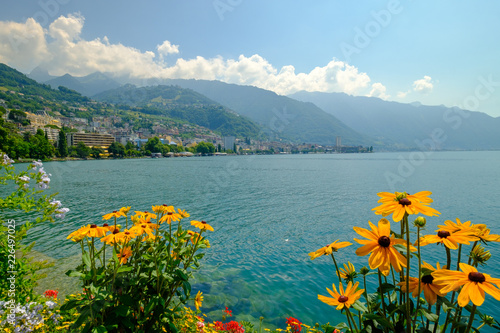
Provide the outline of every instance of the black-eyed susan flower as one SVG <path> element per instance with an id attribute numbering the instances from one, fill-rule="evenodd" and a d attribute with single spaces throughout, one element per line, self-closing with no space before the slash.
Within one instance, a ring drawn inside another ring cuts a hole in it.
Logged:
<path id="1" fill-rule="evenodd" d="M 108 228 L 104 227 L 100 227 L 95 224 L 92 224 L 82 227 L 75 232 L 71 234 L 67 237 L 69 238 L 74 237 L 78 234 L 82 237 L 100 237 L 105 236 L 108 231 Z"/>
<path id="2" fill-rule="evenodd" d="M 178 214 L 182 217 L 180 218 L 185 218 L 190 217 L 190 214 L 188 213 L 184 210 L 178 209 Z"/>
<path id="3" fill-rule="evenodd" d="M 148 217 L 152 219 L 156 219 L 157 217 L 157 215 L 153 213 L 147 211 L 141 212 L 143 211 L 134 211 L 136 216 L 140 218 L 148 218 Z"/>
<path id="4" fill-rule="evenodd" d="M 369 223 L 371 230 L 358 227 L 353 228 L 356 233 L 368 239 L 353 239 L 357 242 L 364 245 L 356 250 L 356 254 L 359 256 L 364 256 L 371 253 L 369 260 L 369 265 L 371 269 L 379 268 L 382 273 L 386 276 L 389 274 L 391 265 L 395 270 L 396 272 L 400 272 L 402 267 L 407 267 L 407 259 L 399 251 L 394 248 L 394 245 L 399 244 L 406 244 L 406 241 L 402 239 L 397 239 L 390 233 L 390 222 L 384 218 L 378 222 L 378 227 L 369 221 Z M 416 251 L 415 247 L 411 247 L 410 251 Z"/>
<path id="5" fill-rule="evenodd" d="M 457 232 L 460 231 L 464 231 L 475 232 L 476 225 L 475 227 L 471 222 L 472 221 L 467 221 L 463 223 L 459 220 L 461 219 L 456 218 L 456 222 L 449 220 L 444 221 L 444 225 L 438 225 L 439 230 L 447 231 L 451 233 Z"/>
<path id="6" fill-rule="evenodd" d="M 123 216 L 127 216 L 129 212 L 131 209 L 131 207 L 129 206 L 125 206 L 127 207 L 122 207 L 120 208 L 120 212 L 121 212 L 125 215 Z"/>
<path id="7" fill-rule="evenodd" d="M 349 308 L 357 300 L 358 300 L 364 291 L 364 289 L 357 289 L 360 282 L 356 282 L 353 286 L 352 282 L 349 282 L 346 289 L 344 291 L 342 284 L 339 284 L 339 292 L 333 283 L 332 286 L 333 291 L 327 288 L 328 293 L 333 297 L 322 296 L 324 295 L 318 295 L 318 299 L 327 304 L 332 306 L 336 306 L 336 310 L 340 310 L 344 308 Z"/>
<path id="8" fill-rule="evenodd" d="M 325 246 L 315 251 L 308 254 L 311 258 L 311 260 L 313 260 L 323 255 L 329 255 L 333 253 L 333 252 L 337 252 L 339 249 L 352 245 L 352 243 L 348 242 L 339 242 L 339 239 L 332 243 Z"/>
<path id="9" fill-rule="evenodd" d="M 192 222 L 191 220 L 191 225 L 200 229 L 201 230 L 207 230 L 214 231 L 213 227 L 208 224 L 207 222 L 203 221 L 197 221 L 193 220 Z"/>
<path id="10" fill-rule="evenodd" d="M 115 238 L 117 242 L 122 243 L 127 243 L 132 239 L 134 239 L 137 235 L 136 231 L 134 230 L 128 230 L 126 229 L 122 232 L 120 232 L 115 235 Z"/>
<path id="11" fill-rule="evenodd" d="M 101 237 L 101 242 L 105 242 L 106 244 L 111 245 L 122 242 L 121 241 L 121 237 L 117 237 L 117 236 L 120 232 L 118 228 L 114 230 L 112 230 L 114 231 L 110 234 L 102 238 Z"/>
<path id="12" fill-rule="evenodd" d="M 127 216 L 120 210 L 116 211 L 112 211 L 114 212 L 107 214 L 103 216 L 103 220 L 108 220 L 114 217 L 114 218 L 118 218 L 123 216 Z"/>
<path id="13" fill-rule="evenodd" d="M 447 294 L 440 291 L 444 287 L 448 284 L 442 282 L 440 283 L 434 281 L 434 278 L 431 273 L 437 270 L 427 263 L 423 262 L 424 273 L 420 280 L 420 292 L 424 291 L 424 296 L 427 302 L 431 305 L 435 304 L 437 300 L 437 296 L 444 296 Z M 409 292 L 411 292 L 413 297 L 418 297 L 418 286 L 419 278 L 409 277 Z M 398 284 L 403 292 L 407 292 L 406 289 L 406 281 L 398 283 Z M 438 262 L 436 267 L 438 271 L 441 268 Z"/>
<path id="14" fill-rule="evenodd" d="M 160 219 L 160 221 L 161 223 L 166 222 L 169 224 L 173 221 L 178 221 L 181 219 L 181 215 L 174 212 L 172 212 L 168 211 L 170 212 L 165 212 L 165 213 Z"/>
<path id="15" fill-rule="evenodd" d="M 436 216 L 441 213 L 428 205 L 433 201 L 429 196 L 433 193 L 426 191 L 422 191 L 411 195 L 405 192 L 394 192 L 396 193 L 382 192 L 378 193 L 378 196 L 381 197 L 378 201 L 381 205 L 372 209 L 378 215 L 387 216 L 391 214 L 394 221 L 398 222 L 404 217 L 405 213 L 409 215 L 422 213 L 421 214 L 429 216 Z"/>
<path id="16" fill-rule="evenodd" d="M 349 262 L 348 263 L 348 264 L 343 263 L 344 268 L 340 267 L 339 269 L 340 273 L 340 277 L 348 282 L 353 281 L 357 277 L 357 273 L 353 264 Z"/>
<path id="17" fill-rule="evenodd" d="M 459 231 L 452 233 L 448 231 L 439 229 L 435 235 L 427 235 L 420 238 L 420 245 L 423 246 L 430 244 L 443 244 L 450 249 L 458 249 L 458 244 L 464 244 L 469 245 L 471 241 L 479 240 L 479 238 L 473 235 L 471 231 L 463 230 L 465 231 Z"/>
<path id="18" fill-rule="evenodd" d="M 117 255 L 118 258 L 121 265 L 122 264 L 127 263 L 128 257 L 129 259 L 132 255 L 131 247 L 123 247 Z"/>
<path id="19" fill-rule="evenodd" d="M 476 268 L 461 262 L 460 267 L 461 271 L 454 271 L 443 269 L 434 271 L 432 274 L 436 283 L 444 283 L 446 286 L 439 291 L 445 293 L 456 290 L 462 286 L 462 289 L 457 299 L 459 306 L 464 307 L 471 301 L 474 305 L 478 306 L 482 305 L 485 299 L 485 293 L 489 294 L 500 301 L 500 291 L 495 285 L 500 285 L 500 279 L 494 278 L 487 274 L 478 272 Z"/>
<path id="20" fill-rule="evenodd" d="M 479 244 L 476 244 L 471 251 L 469 257 L 476 263 L 480 263 L 478 264 L 483 265 L 491 258 L 491 254 L 489 250 L 485 250 L 485 248 Z"/>
<path id="21" fill-rule="evenodd" d="M 150 235 L 148 236 L 153 236 L 153 232 L 158 228 L 158 225 L 156 224 L 144 222 L 144 223 L 135 224 L 131 229 L 130 227 L 130 231 L 134 233 L 138 236 L 145 234 Z"/>
<path id="22" fill-rule="evenodd" d="M 203 298 L 201 290 L 200 292 L 199 290 L 197 294 L 196 294 L 194 302 L 195 302 L 196 309 L 199 310 L 200 307 L 202 307 Z"/>

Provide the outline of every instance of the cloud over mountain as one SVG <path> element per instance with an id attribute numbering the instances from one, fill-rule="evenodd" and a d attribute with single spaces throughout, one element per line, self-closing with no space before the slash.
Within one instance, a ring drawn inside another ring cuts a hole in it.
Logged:
<path id="1" fill-rule="evenodd" d="M 229 83 L 257 86 L 283 95 L 300 91 L 343 92 L 355 95 L 366 95 L 387 98 L 386 89 L 381 83 L 371 84 L 370 77 L 353 66 L 334 58 L 323 67 L 316 67 L 308 73 L 297 73 L 294 66 L 288 65 L 278 69 L 257 53 L 250 56 L 241 55 L 236 59 L 226 59 L 222 57 L 206 58 L 199 56 L 192 59 L 177 58 L 174 63 L 167 63 L 166 58 L 179 54 L 179 47 L 166 40 L 157 46 L 156 51 L 142 51 L 132 47 L 110 42 L 107 37 L 86 40 L 82 39 L 81 34 L 86 19 L 78 13 L 57 18 L 45 29 L 31 17 L 22 23 L 0 21 L 0 61 L 26 72 L 39 65 L 45 68 L 53 75 L 61 75 L 68 73 L 77 76 L 83 76 L 98 71 L 136 78 L 192 78 L 223 81 Z"/>

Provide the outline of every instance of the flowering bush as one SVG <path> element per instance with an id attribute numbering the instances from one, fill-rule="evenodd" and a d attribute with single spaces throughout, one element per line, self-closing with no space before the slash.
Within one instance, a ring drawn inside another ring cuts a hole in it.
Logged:
<path id="1" fill-rule="evenodd" d="M 7 301 L 12 309 L 17 308 L 22 309 L 28 301 L 36 302 L 38 297 L 33 290 L 41 276 L 37 270 L 50 266 L 45 261 L 33 261 L 29 254 L 34 244 L 27 245 L 23 243 L 27 236 L 30 229 L 47 221 L 53 222 L 56 217 L 63 218 L 69 209 L 63 208 L 60 202 L 55 200 L 56 194 L 44 195 L 43 191 L 48 188 L 50 181 L 50 175 L 44 170 L 43 165 L 40 161 L 34 161 L 28 166 L 27 171 L 16 172 L 13 162 L 6 154 L 0 152 L 0 184 L 6 188 L 2 193 L 10 193 L 0 199 L 0 267 L 3 277 L 0 281 L 0 298 Z M 24 213 L 22 219 L 15 219 L 20 213 Z"/>
<path id="2" fill-rule="evenodd" d="M 82 262 L 75 270 L 66 273 L 71 276 L 77 276 L 81 279 L 84 290 L 83 297 L 70 300 L 62 306 L 61 311 L 74 309 L 80 314 L 71 329 L 80 329 L 83 324 L 82 332 L 104 332 L 108 331 L 125 332 L 147 332 L 176 331 L 175 317 L 185 303 L 190 299 L 191 287 L 189 280 L 193 270 L 199 266 L 198 261 L 205 255 L 198 250 L 210 247 L 208 240 L 203 236 L 203 232 L 215 230 L 204 221 L 191 221 L 191 225 L 200 231 L 186 230 L 181 221 L 191 215 L 184 211 L 167 205 L 152 206 L 152 212 L 140 211 L 130 214 L 130 207 L 125 207 L 103 216 L 103 220 L 114 220 L 101 226 L 94 224 L 84 226 L 70 234 L 68 238 L 80 245 L 82 253 Z M 199 291 L 194 299 L 196 307 L 200 307 L 203 300 L 203 295 Z M 116 222 L 125 217 L 124 226 Z"/>
<path id="3" fill-rule="evenodd" d="M 410 232 L 411 226 L 408 219 L 410 215 L 422 214 L 428 216 L 439 216 L 439 212 L 430 206 L 433 200 L 429 197 L 432 192 L 425 191 L 411 195 L 405 192 L 389 193 L 385 192 L 379 193 L 379 206 L 374 208 L 375 213 L 384 217 L 391 215 L 394 222 L 399 222 L 401 228 L 397 232 L 391 229 L 391 222 L 385 218 L 380 219 L 377 225 L 369 222 L 370 229 L 354 227 L 354 231 L 363 238 L 353 240 L 362 245 L 356 252 L 358 256 L 369 256 L 368 262 L 370 269 L 363 267 L 358 274 L 351 263 L 345 264 L 343 269 L 338 267 L 334 254 L 340 249 L 353 245 L 348 242 L 335 242 L 309 254 L 313 260 L 322 255 L 330 255 L 335 265 L 339 281 L 338 290 L 334 283 L 331 290 L 327 288 L 330 297 L 318 295 L 319 300 L 345 313 L 347 322 L 335 326 L 348 332 L 445 332 L 468 332 L 479 329 L 486 324 L 500 330 L 500 324 L 491 317 L 481 314 L 477 308 L 483 304 L 487 294 L 500 301 L 500 280 L 478 270 L 478 265 L 483 265 L 492 256 L 480 243 L 486 245 L 490 242 L 500 242 L 500 235 L 492 235 L 485 224 L 473 224 L 469 221 L 463 223 L 458 219 L 454 222 L 447 219 L 434 234 L 421 236 L 421 230 L 426 226 L 426 219 L 420 215 L 413 223 L 414 229 Z M 445 267 L 438 262 L 434 265 L 422 260 L 421 247 L 429 244 L 441 244 L 443 248 Z M 368 293 L 366 281 L 368 276 L 374 274 L 378 276 L 378 286 L 374 293 Z M 461 261 L 465 245 L 471 245 L 466 263 Z M 457 250 L 457 261 L 453 268 L 451 259 L 451 250 Z M 416 278 L 410 275 L 412 263 L 417 274 Z M 476 314 L 483 320 L 479 325 L 475 324 Z M 363 288 L 359 288 L 360 281 L 354 281 L 362 276 Z M 409 239 L 412 233 L 417 235 L 416 240 Z M 419 297 L 423 291 L 424 298 Z M 352 313 L 351 308 L 358 311 Z M 345 289 L 343 283 L 347 283 Z"/>

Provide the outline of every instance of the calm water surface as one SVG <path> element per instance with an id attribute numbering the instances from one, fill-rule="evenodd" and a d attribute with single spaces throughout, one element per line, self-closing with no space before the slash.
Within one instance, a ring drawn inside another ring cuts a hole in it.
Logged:
<path id="1" fill-rule="evenodd" d="M 65 239 L 68 234 L 84 224 L 101 222 L 103 215 L 124 206 L 132 205 L 133 210 L 150 210 L 151 205 L 166 203 L 187 210 L 193 219 L 208 221 L 217 230 L 208 236 L 213 247 L 207 251 L 201 271 L 196 277 L 193 291 L 201 290 L 206 296 L 203 308 L 214 320 L 219 320 L 225 305 L 233 310 L 237 320 L 257 321 L 263 315 L 269 324 L 284 326 L 285 317 L 294 316 L 306 323 L 335 323 L 340 319 L 338 311 L 317 300 L 317 294 L 326 294 L 326 288 L 337 280 L 331 259 L 325 256 L 312 261 L 307 254 L 337 239 L 351 241 L 355 236 L 352 226 L 368 227 L 368 221 L 377 222 L 379 218 L 370 210 L 377 205 L 377 192 L 398 190 L 413 193 L 423 190 L 433 191 L 434 207 L 443 214 L 439 217 L 428 218 L 428 232 L 432 232 L 445 220 L 458 218 L 475 223 L 486 223 L 494 233 L 499 233 L 500 198 L 500 152 L 435 152 L 418 160 L 416 155 L 401 153 L 205 157 L 64 162 L 45 163 L 46 170 L 52 174 L 51 191 L 60 192 L 58 197 L 71 211 L 64 221 L 39 228 L 31 234 L 41 255 L 56 259 L 56 265 L 43 287 L 75 290 L 75 282 L 60 273 L 75 266 L 78 261 L 79 246 Z M 368 257 L 355 256 L 356 244 L 337 253 L 336 259 L 341 263 L 352 262 L 358 270 L 367 263 Z M 498 277 L 499 247 L 494 244 L 490 246 L 493 256 L 486 271 Z M 423 253 L 445 263 L 444 249 L 436 246 L 426 246 Z M 487 295 L 487 304 L 493 307 L 492 315 L 500 309 L 498 301 Z M 416 166 L 409 169 L 406 163 L 411 159 Z M 369 281 L 369 288 L 373 291 L 375 281 Z M 393 230 L 399 230 L 399 224 L 393 223 Z"/>

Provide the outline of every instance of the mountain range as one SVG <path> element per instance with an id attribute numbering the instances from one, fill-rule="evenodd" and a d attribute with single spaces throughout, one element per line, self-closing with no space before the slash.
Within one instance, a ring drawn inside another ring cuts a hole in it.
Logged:
<path id="1" fill-rule="evenodd" d="M 378 149 L 395 150 L 429 149 L 462 150 L 500 149 L 500 117 L 495 118 L 483 113 L 442 106 L 425 106 L 418 103 L 407 104 L 387 101 L 372 97 L 353 96 L 342 93 L 300 92 L 287 96 L 282 96 L 270 91 L 251 86 L 244 86 L 217 81 L 173 79 L 160 80 L 156 79 L 148 81 L 157 84 L 175 86 L 190 89 L 225 107 L 259 124 L 269 140 L 280 140 L 334 145 L 338 135 L 342 138 L 342 145 L 372 145 Z M 49 78 L 47 82 L 60 83 L 87 96 L 93 96 L 92 92 L 117 88 L 118 82 L 101 73 L 95 73 L 86 77 L 78 78 L 67 75 L 56 78 L 52 77 L 40 68 L 30 74 L 42 78 Z"/>

